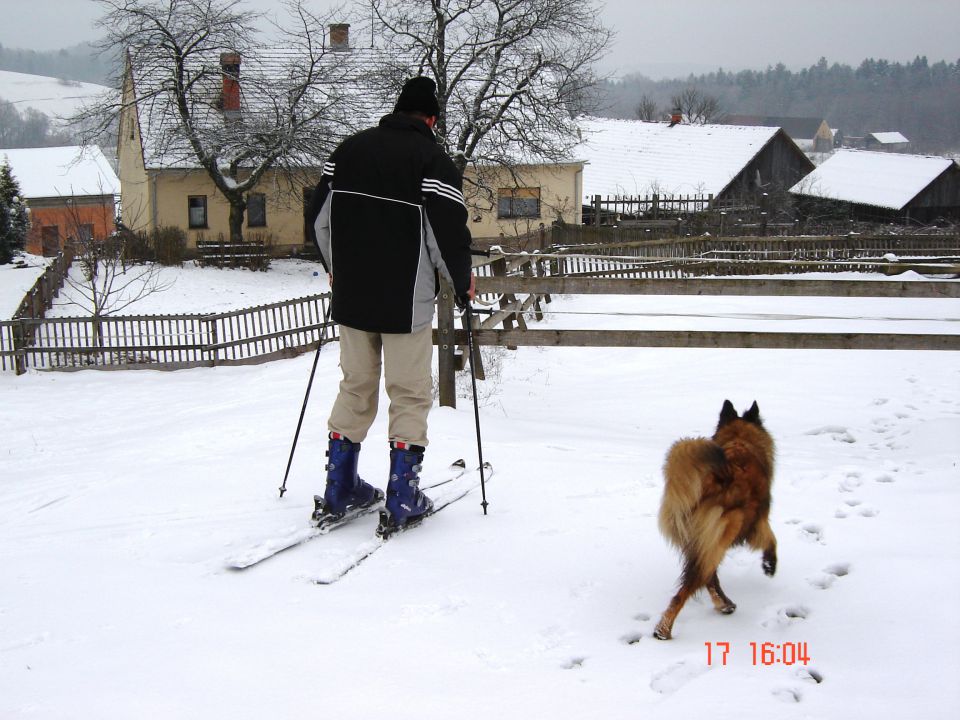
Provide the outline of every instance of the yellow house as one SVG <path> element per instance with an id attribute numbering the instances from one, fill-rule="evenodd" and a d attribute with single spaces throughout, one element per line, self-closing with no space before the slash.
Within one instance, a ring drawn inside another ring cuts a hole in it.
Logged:
<path id="1" fill-rule="evenodd" d="M 121 215 L 124 225 L 135 231 L 150 231 L 163 227 L 176 227 L 186 231 L 188 248 L 196 248 L 197 241 L 229 238 L 229 204 L 183 143 L 170 150 L 170 118 L 157 117 L 156 105 L 144 107 L 147 94 L 135 84 L 152 82 L 150 78 L 138 78 L 128 61 L 123 83 L 123 100 L 118 139 L 118 164 L 121 192 Z M 530 164 L 505 171 L 493 168 L 469 168 L 465 175 L 465 194 L 470 212 L 470 229 L 475 239 L 495 240 L 520 236 L 558 221 L 577 224 L 581 222 L 582 162 L 572 160 L 563 164 Z M 264 239 L 275 256 L 299 251 L 305 243 L 304 207 L 320 175 L 320 168 L 306 168 L 293 180 L 288 173 L 268 170 L 248 196 L 243 228 L 244 239 Z M 221 58 L 222 87 L 212 88 L 207 113 L 218 112 L 223 123 L 231 112 L 240 113 L 239 73 L 242 60 L 237 53 L 224 53 Z M 349 47 L 342 26 L 331 26 L 331 48 Z"/>

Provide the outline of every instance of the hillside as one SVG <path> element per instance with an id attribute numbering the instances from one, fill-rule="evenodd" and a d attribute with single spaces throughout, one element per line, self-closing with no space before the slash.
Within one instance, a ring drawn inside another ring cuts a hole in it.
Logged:
<path id="1" fill-rule="evenodd" d="M 86 102 L 105 92 L 109 92 L 110 88 L 97 84 L 59 79 L 51 77 L 0 70 L 0 100 L 11 102 L 20 114 L 31 108 L 48 116 L 55 123 L 73 114 Z"/>

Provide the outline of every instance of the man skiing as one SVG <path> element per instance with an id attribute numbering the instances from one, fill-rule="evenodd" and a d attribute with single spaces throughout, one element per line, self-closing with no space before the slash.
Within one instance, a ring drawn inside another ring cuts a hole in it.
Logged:
<path id="1" fill-rule="evenodd" d="M 339 324 L 342 379 L 328 422 L 329 439 L 326 487 L 313 517 L 322 523 L 384 500 L 384 493 L 358 477 L 359 450 L 377 414 L 381 366 L 389 399 L 390 470 L 385 503 L 390 523 L 397 529 L 431 511 L 433 502 L 419 490 L 419 474 L 427 444 L 427 416 L 432 403 L 432 318 L 440 273 L 451 283 L 461 306 L 474 297 L 474 279 L 471 271 L 470 238 L 460 172 L 438 144 L 432 131 L 439 111 L 434 80 L 420 76 L 406 81 L 392 113 L 382 118 L 378 125 L 343 140 L 324 165 L 321 179 L 312 196 L 306 219 L 332 284 L 332 318 Z"/>

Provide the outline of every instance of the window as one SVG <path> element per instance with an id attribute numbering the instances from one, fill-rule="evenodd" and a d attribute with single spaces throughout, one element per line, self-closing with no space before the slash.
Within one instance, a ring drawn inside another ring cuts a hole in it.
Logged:
<path id="1" fill-rule="evenodd" d="M 250 193 L 247 198 L 247 223 L 248 227 L 263 227 L 267 226 L 266 215 L 265 195 L 261 193 Z"/>
<path id="2" fill-rule="evenodd" d="M 504 219 L 509 218 L 540 218 L 540 187 L 536 188 L 502 188 L 498 190 L 498 218 Z"/>
<path id="3" fill-rule="evenodd" d="M 188 196 L 188 224 L 189 228 L 208 228 L 207 217 L 207 196 Z"/>

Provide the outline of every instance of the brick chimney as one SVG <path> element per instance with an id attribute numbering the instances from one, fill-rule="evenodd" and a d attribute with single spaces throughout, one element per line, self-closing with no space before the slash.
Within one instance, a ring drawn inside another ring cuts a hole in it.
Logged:
<path id="1" fill-rule="evenodd" d="M 239 117 L 241 109 L 240 74 L 241 57 L 239 53 L 233 52 L 226 52 L 220 54 L 220 61 L 222 76 L 221 109 L 225 118 L 232 119 Z"/>
<path id="2" fill-rule="evenodd" d="M 682 123 L 683 115 L 682 117 L 682 112 L 679 108 L 672 111 L 671 115 L 671 119 L 669 127 L 674 127 L 674 126 Z"/>
<path id="3" fill-rule="evenodd" d="M 350 24 L 343 23 L 329 24 L 329 42 L 331 50 L 341 52 L 350 50 L 349 41 L 349 32 Z"/>

